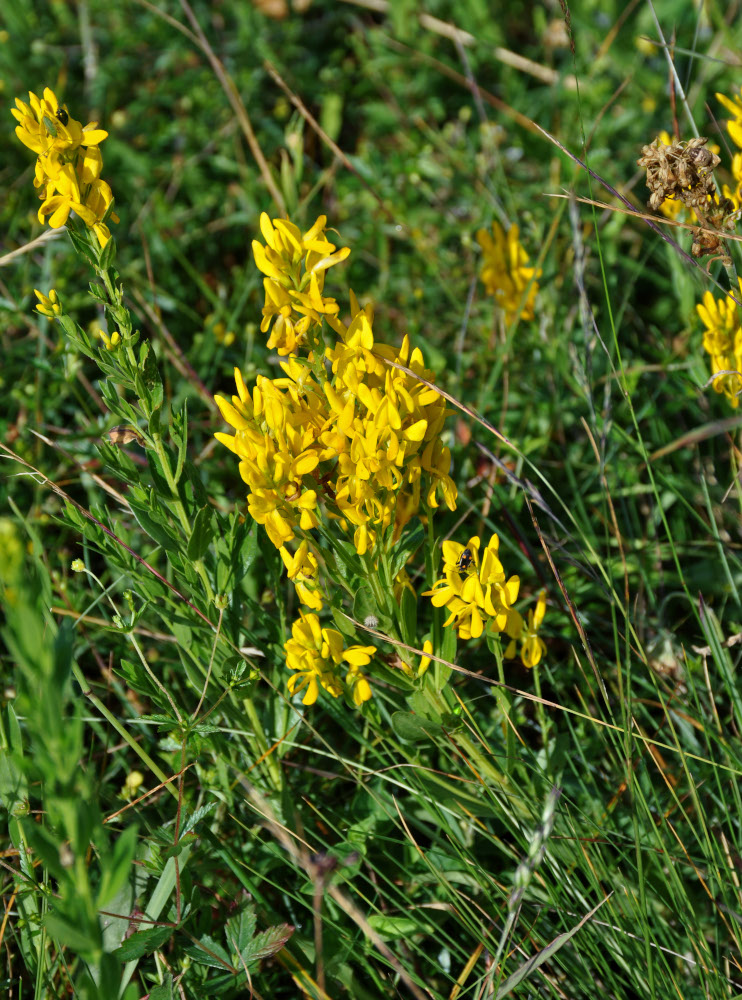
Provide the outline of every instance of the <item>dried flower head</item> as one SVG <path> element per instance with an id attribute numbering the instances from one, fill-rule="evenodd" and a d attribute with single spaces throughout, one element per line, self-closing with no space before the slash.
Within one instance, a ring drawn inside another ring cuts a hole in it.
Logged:
<path id="1" fill-rule="evenodd" d="M 708 140 L 705 136 L 685 141 L 674 142 L 668 146 L 658 137 L 654 142 L 643 147 L 641 158 L 636 162 L 647 170 L 646 183 L 650 191 L 649 207 L 657 211 L 666 199 L 678 199 L 691 208 L 704 208 L 709 198 L 715 198 L 716 191 L 713 171 L 720 162 L 719 156 L 704 147 Z"/>

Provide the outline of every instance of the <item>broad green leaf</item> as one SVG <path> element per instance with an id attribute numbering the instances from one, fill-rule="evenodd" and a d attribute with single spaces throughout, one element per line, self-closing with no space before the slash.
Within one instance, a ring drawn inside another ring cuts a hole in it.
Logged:
<path id="1" fill-rule="evenodd" d="M 445 732 L 444 727 L 435 722 L 410 713 L 400 712 L 393 712 L 392 719 L 392 727 L 397 737 L 405 742 L 428 742 Z"/>
<path id="2" fill-rule="evenodd" d="M 173 927 L 163 927 L 159 926 L 150 928 L 135 933 L 125 940 L 115 952 L 116 957 L 122 961 L 131 961 L 158 950 L 173 934 L 175 930 Z"/>
<path id="3" fill-rule="evenodd" d="M 275 954 L 282 949 L 294 933 L 294 926 L 282 924 L 267 929 L 254 937 L 242 954 L 243 961 L 248 965 Z"/>
<path id="4" fill-rule="evenodd" d="M 228 954 L 223 947 L 216 942 L 208 935 L 203 935 L 197 945 L 186 945 L 183 949 L 196 963 L 216 968 L 223 971 L 234 968 Z"/>

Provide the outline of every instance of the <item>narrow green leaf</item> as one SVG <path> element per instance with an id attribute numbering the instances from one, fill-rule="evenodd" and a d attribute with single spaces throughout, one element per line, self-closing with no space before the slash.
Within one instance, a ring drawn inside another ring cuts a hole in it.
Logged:
<path id="1" fill-rule="evenodd" d="M 187 546 L 187 558 L 193 562 L 201 559 L 206 552 L 213 537 L 213 523 L 212 508 L 208 505 L 200 508 L 194 521 L 193 530 Z"/>
<path id="2" fill-rule="evenodd" d="M 53 939 L 77 953 L 84 955 L 96 952 L 100 946 L 100 942 L 91 934 L 86 933 L 85 929 L 76 924 L 71 923 L 53 912 L 46 915 L 44 922 L 47 932 Z"/>
<path id="3" fill-rule="evenodd" d="M 159 545 L 161 545 L 166 551 L 175 552 L 179 552 L 179 546 L 175 538 L 164 526 L 153 519 L 150 512 L 140 505 L 130 501 L 131 510 L 143 531 Z"/>
<path id="4" fill-rule="evenodd" d="M 97 909 L 104 908 L 117 894 L 129 876 L 136 850 L 137 829 L 136 825 L 131 825 L 117 838 L 110 856 L 101 856 L 102 879 L 98 890 Z"/>
<path id="5" fill-rule="evenodd" d="M 611 893 L 590 911 L 570 930 L 559 935 L 544 948 L 528 960 L 500 986 L 496 995 L 496 1000 L 500 1000 L 507 995 L 526 978 L 548 960 L 579 931 L 586 922 L 606 903 L 612 894 Z"/>
<path id="6" fill-rule="evenodd" d="M 100 254 L 99 261 L 99 268 L 104 271 L 109 269 L 112 265 L 115 259 L 116 253 L 116 244 L 115 240 L 112 236 L 107 242 Z"/>
<path id="7" fill-rule="evenodd" d="M 98 266 L 99 258 L 85 238 L 70 228 L 67 231 L 70 239 L 77 253 L 84 258 L 91 264 L 96 267 Z"/>
<path id="8" fill-rule="evenodd" d="M 176 466 L 174 474 L 174 480 L 177 485 L 183 472 L 187 452 L 188 432 L 187 399 L 183 403 L 177 437 L 173 435 L 178 447 L 178 454 Z"/>

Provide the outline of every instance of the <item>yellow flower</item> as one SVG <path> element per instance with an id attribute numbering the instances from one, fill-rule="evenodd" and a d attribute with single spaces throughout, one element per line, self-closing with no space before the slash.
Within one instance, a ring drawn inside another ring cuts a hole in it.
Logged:
<path id="1" fill-rule="evenodd" d="M 36 289 L 33 291 L 39 301 L 36 307 L 37 311 L 46 317 L 53 318 L 62 314 L 62 307 L 55 289 L 50 290 L 48 297 Z"/>
<path id="2" fill-rule="evenodd" d="M 127 775 L 125 782 L 121 790 L 121 795 L 127 799 L 133 799 L 144 782 L 144 776 L 141 772 L 134 770 Z"/>
<path id="3" fill-rule="evenodd" d="M 103 219 L 113 200 L 110 186 L 101 179 L 102 155 L 98 146 L 108 135 L 93 122 L 84 127 L 70 116 L 66 106 L 60 105 L 54 92 L 46 88 L 41 100 L 31 91 L 28 104 L 18 99 L 12 113 L 18 122 L 16 133 L 21 142 L 39 155 L 35 166 L 34 185 L 39 190 L 42 203 L 38 215 L 41 224 L 47 219 L 52 228 L 63 227 L 72 211 L 81 218 L 85 225 L 95 231 L 100 246 L 104 247 L 111 235 Z M 112 212 L 109 217 L 114 221 L 119 221 Z"/>
<path id="4" fill-rule="evenodd" d="M 732 115 L 732 120 L 728 121 L 727 126 L 727 131 L 730 137 L 737 146 L 742 147 L 742 100 L 739 96 L 735 96 L 731 99 L 720 93 L 716 93 L 717 98 Z M 740 92 L 742 95 L 742 88 Z"/>
<path id="5" fill-rule="evenodd" d="M 546 593 L 542 590 L 539 595 L 535 609 L 529 610 L 527 624 L 524 623 L 520 615 L 508 634 L 512 635 L 512 640 L 505 653 L 506 657 L 511 658 L 516 655 L 516 643 L 520 641 L 520 657 L 524 667 L 531 668 L 537 665 L 546 653 L 546 645 L 537 633 L 545 615 L 546 605 Z"/>
<path id="6" fill-rule="evenodd" d="M 302 612 L 300 618 L 292 624 L 292 638 L 285 643 L 286 666 L 295 673 L 288 680 L 289 691 L 293 695 L 304 691 L 303 704 L 310 705 L 316 702 L 320 689 L 324 689 L 335 698 L 342 694 L 343 687 L 339 674 L 339 667 L 344 662 L 349 666 L 345 680 L 355 704 L 359 705 L 371 697 L 369 682 L 360 671 L 360 667 L 368 664 L 375 651 L 375 647 L 352 646 L 344 650 L 342 635 L 337 630 L 321 627 L 318 616 L 314 613 L 306 614 Z"/>
<path id="7" fill-rule="evenodd" d="M 405 661 L 400 660 L 399 664 L 404 673 L 411 678 L 421 678 L 427 670 L 431 662 L 431 656 L 433 649 L 432 643 L 430 639 L 426 639 L 423 644 L 423 656 L 420 657 L 420 662 L 416 670 Z"/>
<path id="8" fill-rule="evenodd" d="M 498 556 L 499 538 L 494 533 L 479 560 L 481 542 L 478 536 L 471 537 L 466 546 L 448 540 L 443 542 L 444 574 L 424 596 L 430 596 L 434 607 L 446 607 L 451 613 L 443 626 L 454 624 L 461 639 L 479 638 L 487 625 L 488 631 L 498 633 L 514 627 L 517 613 L 512 606 L 517 598 L 520 584 L 518 576 L 507 578 Z M 468 550 L 470 561 L 462 560 L 462 554 Z"/>
<path id="9" fill-rule="evenodd" d="M 102 339 L 107 350 L 111 350 L 118 346 L 121 341 L 120 335 L 118 331 L 114 331 L 110 336 L 100 328 L 99 334 L 101 339 Z"/>
<path id="10" fill-rule="evenodd" d="M 742 390 L 742 326 L 740 322 L 740 308 L 730 296 L 720 299 L 715 299 L 710 291 L 706 291 L 701 302 L 696 308 L 705 329 L 702 345 L 710 357 L 712 376 L 717 372 L 722 373 L 712 382 L 716 393 L 724 393 L 732 406 L 736 408 L 739 404 L 739 394 Z M 740 294 L 742 297 L 742 279 L 740 279 Z"/>
<path id="11" fill-rule="evenodd" d="M 265 301 L 261 331 L 267 332 L 276 318 L 267 346 L 276 349 L 279 355 L 289 355 L 306 344 L 312 327 L 321 327 L 323 317 L 335 317 L 339 311 L 336 300 L 322 296 L 325 273 L 328 268 L 345 260 L 350 253 L 350 249 L 346 247 L 338 249 L 326 237 L 326 216 L 320 216 L 309 230 L 303 234 L 297 226 L 288 220 L 278 219 L 271 221 L 266 213 L 261 213 L 260 226 L 265 245 L 254 239 L 252 247 L 256 264 L 264 276 Z"/>
<path id="12" fill-rule="evenodd" d="M 70 117 L 66 105 L 60 105 L 53 91 L 46 87 L 40 100 L 33 92 L 29 92 L 29 104 L 16 99 L 16 107 L 10 111 L 19 123 L 15 131 L 20 141 L 42 157 L 54 152 L 66 153 L 81 146 L 89 147 L 97 145 L 107 137 L 107 132 L 97 129 L 97 122 L 91 122 L 83 128 L 81 123 Z"/>
<path id="13" fill-rule="evenodd" d="M 301 603 L 316 611 L 320 611 L 323 606 L 322 596 L 318 581 L 319 564 L 316 554 L 310 550 L 308 542 L 304 539 L 293 554 L 284 546 L 280 548 L 280 553 L 287 570 L 288 578 L 294 582 L 297 595 Z"/>
<path id="14" fill-rule="evenodd" d="M 542 272 L 528 266 L 528 256 L 519 241 L 519 230 L 517 225 L 512 225 L 506 234 L 497 222 L 492 223 L 492 236 L 484 228 L 477 231 L 476 238 L 482 249 L 484 260 L 479 274 L 488 294 L 492 295 L 505 314 L 505 320 L 508 324 L 518 317 L 527 320 L 534 319 L 534 303 L 538 288 L 536 281 Z"/>

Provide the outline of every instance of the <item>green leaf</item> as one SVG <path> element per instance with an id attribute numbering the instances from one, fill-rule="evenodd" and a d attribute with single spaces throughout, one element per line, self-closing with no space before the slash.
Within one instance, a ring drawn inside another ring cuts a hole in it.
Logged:
<path id="1" fill-rule="evenodd" d="M 96 936 L 85 932 L 85 929 L 68 921 L 58 914 L 53 912 L 46 915 L 44 919 L 44 925 L 49 935 L 56 941 L 77 953 L 84 955 L 96 952 L 100 947 L 100 942 Z"/>
<path id="2" fill-rule="evenodd" d="M 190 956 L 196 963 L 224 970 L 233 968 L 230 958 L 224 948 L 206 934 L 200 940 L 198 945 L 190 945 L 183 948 L 184 952 Z"/>
<path id="3" fill-rule="evenodd" d="M 171 974 L 167 974 L 163 983 L 163 984 L 151 990 L 149 994 L 149 1000 L 174 1000 L 173 985 L 173 979 Z"/>
<path id="4" fill-rule="evenodd" d="M 205 506 L 200 508 L 194 521 L 192 533 L 188 543 L 187 552 L 187 558 L 193 562 L 201 559 L 206 552 L 213 537 L 213 512 L 211 506 Z"/>
<path id="5" fill-rule="evenodd" d="M 381 914 L 372 914 L 368 919 L 369 924 L 381 938 L 400 940 L 409 938 L 412 934 L 420 933 L 420 926 L 419 922 L 409 917 L 392 917 Z"/>
<path id="6" fill-rule="evenodd" d="M 100 254 L 99 261 L 99 266 L 101 270 L 108 270 L 112 265 L 115 259 L 116 253 L 116 244 L 115 240 L 112 236 L 107 242 Z"/>
<path id="7" fill-rule="evenodd" d="M 405 742 L 428 742 L 437 736 L 444 734 L 445 730 L 440 724 L 411 713 L 395 712 L 392 716 L 392 727 L 399 739 Z"/>
<path id="8" fill-rule="evenodd" d="M 125 941 L 121 945 L 114 953 L 120 961 L 132 961 L 158 950 L 173 934 L 175 929 L 171 927 L 154 927 L 135 933 Z"/>
<path id="9" fill-rule="evenodd" d="M 255 963 L 264 958 L 272 956 L 282 949 L 294 933 L 294 926 L 282 924 L 269 928 L 254 937 L 242 954 L 243 961 L 248 965 Z"/>
<path id="10" fill-rule="evenodd" d="M 255 932 L 256 924 L 256 916 L 253 905 L 248 905 L 236 916 L 227 921 L 225 927 L 225 936 L 230 948 L 236 948 L 239 955 L 244 957 L 244 953 L 251 941 Z"/>
<path id="11" fill-rule="evenodd" d="M 608 900 L 612 894 L 612 892 L 580 920 L 572 929 L 557 936 L 544 948 L 528 960 L 500 986 L 496 995 L 496 1000 L 501 1000 L 506 996 L 520 983 L 549 959 L 566 943 L 574 936 L 577 932 Z"/>
<path id="12" fill-rule="evenodd" d="M 166 551 L 175 552 L 179 552 L 179 546 L 174 536 L 161 524 L 154 520 L 149 510 L 131 500 L 129 500 L 132 512 L 137 521 L 144 532 Z"/>
<path id="13" fill-rule="evenodd" d="M 187 399 L 183 401 L 183 406 L 179 420 L 177 422 L 177 430 L 173 425 L 173 441 L 177 444 L 178 450 L 178 454 L 176 466 L 174 473 L 174 481 L 176 485 L 180 480 L 184 467 L 187 451 L 188 434 Z"/>
<path id="14" fill-rule="evenodd" d="M 402 637 L 405 643 L 409 645 L 416 645 L 417 627 L 417 601 L 413 592 L 406 587 L 403 587 L 400 605 L 402 630 Z"/>
<path id="15" fill-rule="evenodd" d="M 156 358 L 149 342 L 145 341 L 141 346 L 140 352 L 139 371 L 137 379 L 140 397 L 144 398 L 148 402 L 150 412 L 153 416 L 163 404 L 163 387 Z"/>
<path id="16" fill-rule="evenodd" d="M 0 743 L 0 800 L 9 814 L 14 815 L 19 811 L 25 812 L 27 808 L 27 783 L 23 768 L 23 750 L 20 730 L 12 704 L 9 703 L 4 712 L 3 729 L 0 733 L 2 739 Z"/>
<path id="17" fill-rule="evenodd" d="M 394 626 L 389 616 L 386 615 L 376 599 L 370 586 L 363 585 L 357 589 L 353 607 L 353 617 L 358 621 L 387 634 L 393 634 Z M 348 622 L 345 627 L 347 630 Z"/>
<path id="18" fill-rule="evenodd" d="M 93 266 L 98 268 L 99 260 L 98 254 L 93 249 L 86 239 L 70 227 L 67 231 L 71 241 L 77 253 Z"/>
<path id="19" fill-rule="evenodd" d="M 109 856 L 102 856 L 100 860 L 102 872 L 101 882 L 98 889 L 97 908 L 104 908 L 116 895 L 129 877 L 136 849 L 137 827 L 132 824 L 118 837 Z"/>

